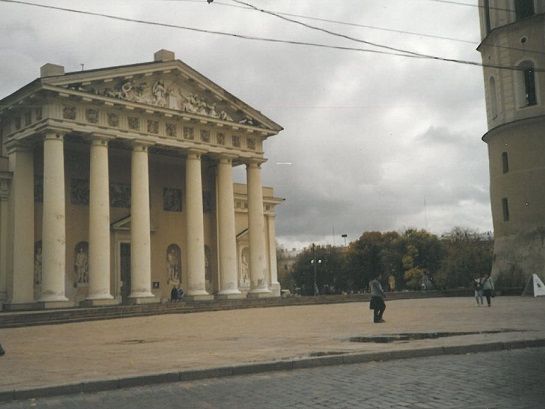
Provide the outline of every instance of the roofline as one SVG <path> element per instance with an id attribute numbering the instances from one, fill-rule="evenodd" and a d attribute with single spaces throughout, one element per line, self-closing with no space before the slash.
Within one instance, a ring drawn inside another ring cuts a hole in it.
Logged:
<path id="1" fill-rule="evenodd" d="M 205 82 L 212 85 L 216 92 L 220 93 L 230 102 L 250 112 L 264 122 L 272 130 L 277 133 L 285 129 L 278 124 L 225 89 L 177 58 L 176 60 L 167 61 L 154 61 L 124 65 L 99 68 L 88 70 L 74 71 L 66 73 L 62 75 L 43 77 L 39 77 L 11 94 L 0 100 L 0 112 L 2 109 L 2 105 L 8 105 L 5 102 L 11 99 L 16 99 L 16 96 L 37 85 L 45 85 L 43 83 L 60 81 L 63 82 L 77 76 L 122 69 L 149 66 L 150 68 L 169 67 L 177 67 L 189 71 L 190 74 L 198 78 L 201 82 Z"/>

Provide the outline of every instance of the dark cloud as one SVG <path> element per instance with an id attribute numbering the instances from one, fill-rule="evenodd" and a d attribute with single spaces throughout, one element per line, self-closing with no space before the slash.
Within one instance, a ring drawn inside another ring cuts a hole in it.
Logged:
<path id="1" fill-rule="evenodd" d="M 154 51 L 163 48 L 175 51 L 177 57 L 283 126 L 285 130 L 265 142 L 267 161 L 263 173 L 264 184 L 273 186 L 277 195 L 287 200 L 278 207 L 277 232 L 280 241 L 290 245 L 314 241 L 341 242 L 339 235 L 346 232 L 353 240 L 365 230 L 391 230 L 415 226 L 441 233 L 456 225 L 464 225 L 483 230 L 491 229 L 486 146 L 480 139 L 486 128 L 482 70 L 478 67 L 426 60 L 243 40 L 221 36 L 131 23 L 2 3 L 0 7 L 0 56 L 3 60 L 0 93 L 6 95 L 37 77 L 42 64 L 49 62 L 65 65 L 67 71 L 108 66 L 150 61 Z M 421 1 L 395 0 L 371 2 L 318 0 L 293 2 L 285 0 L 255 0 L 255 5 L 274 10 L 408 31 L 416 31 L 474 41 L 479 39 L 477 8 Z M 90 10 L 140 19 L 261 36 L 367 48 L 372 47 L 319 33 L 257 12 L 214 4 L 170 1 L 98 2 L 41 0 L 47 4 Z M 478 61 L 480 57 L 471 44 L 314 21 L 307 22 L 371 41 L 447 57 Z M 235 171 L 237 181 L 245 181 L 245 171 L 239 168 Z"/>

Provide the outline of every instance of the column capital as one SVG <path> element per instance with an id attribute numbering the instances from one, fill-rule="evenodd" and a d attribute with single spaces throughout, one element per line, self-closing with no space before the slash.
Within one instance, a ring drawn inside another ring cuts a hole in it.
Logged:
<path id="1" fill-rule="evenodd" d="M 155 143 L 150 141 L 139 139 L 135 139 L 131 142 L 133 149 L 133 151 L 140 151 L 147 152 L 149 147 L 155 144 Z"/>
<path id="2" fill-rule="evenodd" d="M 245 163 L 247 168 L 261 168 L 261 165 L 267 161 L 267 159 L 263 158 L 251 158 L 247 159 L 243 162 Z"/>
<path id="3" fill-rule="evenodd" d="M 187 153 L 187 158 L 196 159 L 200 159 L 202 155 L 206 153 L 208 151 L 201 149 L 191 148 L 186 151 Z"/>
<path id="4" fill-rule="evenodd" d="M 70 130 L 66 128 L 60 127 L 47 127 L 38 132 L 38 135 L 42 136 L 45 139 L 52 139 L 63 140 L 64 136 L 68 133 L 70 132 Z"/>
<path id="5" fill-rule="evenodd" d="M 86 139 L 90 141 L 92 145 L 107 145 L 110 140 L 114 139 L 114 136 L 108 135 L 109 134 L 97 133 L 93 132 L 86 135 Z"/>
<path id="6" fill-rule="evenodd" d="M 227 163 L 232 164 L 233 160 L 237 158 L 238 158 L 238 156 L 234 154 L 228 153 L 218 153 L 220 154 L 215 154 L 213 157 L 220 163 Z"/>

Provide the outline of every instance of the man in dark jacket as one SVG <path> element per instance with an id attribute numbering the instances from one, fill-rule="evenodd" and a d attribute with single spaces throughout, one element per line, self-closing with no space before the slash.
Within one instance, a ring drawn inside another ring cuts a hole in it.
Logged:
<path id="1" fill-rule="evenodd" d="M 381 274 L 379 274 L 369 283 L 371 294 L 370 307 L 374 312 L 374 323 L 383 323 L 385 322 L 382 318 L 384 312 L 386 308 L 384 300 L 385 295 L 380 282 Z"/>

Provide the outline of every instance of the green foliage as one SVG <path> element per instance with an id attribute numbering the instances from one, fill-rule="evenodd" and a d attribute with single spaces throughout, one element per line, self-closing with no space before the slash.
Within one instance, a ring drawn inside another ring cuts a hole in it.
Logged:
<path id="1" fill-rule="evenodd" d="M 294 266 L 292 278 L 295 286 L 301 288 L 303 294 L 310 295 L 314 293 L 314 265 L 312 260 L 322 260 L 316 264 L 316 283 L 321 292 L 326 286 L 337 291 L 356 292 L 368 289 L 368 282 L 380 273 L 383 277 L 383 288 L 388 288 L 389 277 L 394 276 L 396 290 L 431 288 L 453 288 L 461 286 L 469 287 L 474 276 L 482 276 L 491 269 L 493 245 L 491 239 L 469 229 L 456 228 L 440 238 L 424 230 L 409 229 L 401 233 L 391 231 L 383 233 L 375 231 L 365 232 L 356 240 L 350 243 L 348 247 L 318 246 L 307 248 L 298 256 Z"/>
<path id="2" fill-rule="evenodd" d="M 442 237 L 442 243 L 447 255 L 443 258 L 438 276 L 438 281 L 442 287 L 450 288 L 463 287 L 467 287 L 475 277 L 481 277 L 491 271 L 493 252 L 493 242 L 488 236 L 484 236 L 473 230 L 456 227 Z"/>

